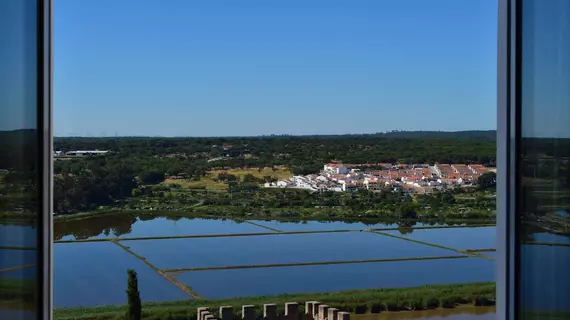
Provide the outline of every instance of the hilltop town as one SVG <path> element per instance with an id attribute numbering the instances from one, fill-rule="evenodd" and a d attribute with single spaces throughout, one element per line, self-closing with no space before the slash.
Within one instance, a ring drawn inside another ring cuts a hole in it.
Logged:
<path id="1" fill-rule="evenodd" d="M 374 191 L 383 189 L 387 187 L 417 193 L 427 193 L 434 190 L 449 187 L 463 187 L 473 185 L 482 174 L 496 170 L 480 164 L 394 164 L 388 163 L 366 164 L 344 164 L 340 162 L 332 162 L 324 165 L 322 170 L 318 173 L 306 175 L 296 175 L 289 179 L 265 183 L 266 188 L 298 188 L 316 191 L 334 191 L 339 192 L 354 191 L 362 189 Z"/>

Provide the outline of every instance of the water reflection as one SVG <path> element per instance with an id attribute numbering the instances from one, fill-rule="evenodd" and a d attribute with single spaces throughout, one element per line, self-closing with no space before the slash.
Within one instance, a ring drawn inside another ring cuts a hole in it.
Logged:
<path id="1" fill-rule="evenodd" d="M 77 218 L 67 217 L 56 219 L 54 229 L 54 240 L 63 240 L 101 238 L 133 237 L 176 236 L 195 234 L 255 233 L 277 230 L 288 232 L 301 231 L 359 230 L 385 228 L 393 228 L 402 235 L 408 235 L 414 232 L 414 227 L 431 227 L 452 225 L 454 226 L 477 225 L 482 222 L 473 222 L 469 223 L 461 222 L 448 224 L 432 221 L 427 222 L 411 221 L 369 220 L 318 221 L 296 220 L 250 220 L 253 224 L 248 223 L 241 219 L 197 218 L 189 218 L 171 215 L 116 213 L 115 213 L 110 213 Z"/>

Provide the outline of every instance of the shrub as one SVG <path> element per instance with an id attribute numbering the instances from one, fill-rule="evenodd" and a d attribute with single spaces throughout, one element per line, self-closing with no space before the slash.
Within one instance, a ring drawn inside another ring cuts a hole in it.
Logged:
<path id="1" fill-rule="evenodd" d="M 389 299 L 384 302 L 385 309 L 389 311 L 397 311 L 401 310 L 401 305 L 398 299 Z"/>
<path id="2" fill-rule="evenodd" d="M 366 304 L 357 304 L 354 311 L 355 314 L 362 314 L 366 313 L 366 312 L 368 308 Z"/>
<path id="3" fill-rule="evenodd" d="M 385 306 L 381 303 L 377 302 L 369 302 L 368 307 L 371 313 L 379 313 L 385 310 Z"/>
<path id="4" fill-rule="evenodd" d="M 425 297 L 423 300 L 423 307 L 426 309 L 434 309 L 438 307 L 439 305 L 439 299 L 436 298 L 432 296 L 428 296 L 430 297 Z"/>
<path id="5" fill-rule="evenodd" d="M 443 308 L 452 308 L 455 306 L 455 302 L 452 297 L 446 296 L 445 297 L 441 297 L 439 300 L 439 306 Z"/>
<path id="6" fill-rule="evenodd" d="M 424 309 L 424 303 L 422 299 L 420 298 L 411 298 L 410 300 L 409 298 L 408 305 L 409 309 L 414 310 L 420 310 Z"/>

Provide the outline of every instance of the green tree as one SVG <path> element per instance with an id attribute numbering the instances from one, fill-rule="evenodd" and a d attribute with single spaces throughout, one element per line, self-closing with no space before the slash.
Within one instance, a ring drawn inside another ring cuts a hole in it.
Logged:
<path id="1" fill-rule="evenodd" d="M 127 271 L 128 275 L 128 287 L 126 291 L 128 299 L 128 307 L 126 316 L 126 320 L 140 320 L 141 318 L 142 312 L 140 294 L 138 288 L 138 284 L 137 275 L 136 271 L 130 269 Z"/>
<path id="2" fill-rule="evenodd" d="M 477 184 L 479 189 L 484 190 L 495 190 L 496 188 L 496 173 L 494 172 L 489 172 L 482 174 L 477 180 Z"/>

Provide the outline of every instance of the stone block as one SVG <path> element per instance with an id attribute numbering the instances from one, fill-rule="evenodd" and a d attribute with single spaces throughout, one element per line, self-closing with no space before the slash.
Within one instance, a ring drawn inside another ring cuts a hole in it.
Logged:
<path id="1" fill-rule="evenodd" d="M 328 316 L 328 312 L 329 306 L 324 304 L 320 305 L 319 304 L 318 311 L 318 320 L 326 320 L 327 316 Z"/>
<path id="2" fill-rule="evenodd" d="M 309 314 L 312 315 L 313 313 L 313 305 L 314 301 L 306 301 L 305 304 L 305 314 Z"/>
<path id="3" fill-rule="evenodd" d="M 346 312 L 338 312 L 338 320 L 350 320 L 350 313 Z"/>
<path id="4" fill-rule="evenodd" d="M 313 312 L 312 314 L 314 319 L 317 319 L 318 317 L 318 310 L 320 309 L 318 309 L 321 304 L 321 303 L 317 301 L 313 301 Z"/>
<path id="5" fill-rule="evenodd" d="M 245 320 L 255 320 L 256 317 L 255 312 L 255 306 L 251 305 L 243 305 L 242 308 L 242 319 Z"/>
<path id="6" fill-rule="evenodd" d="M 328 312 L 327 320 L 338 320 L 338 316 L 339 310 L 335 308 L 330 308 L 329 307 Z"/>
<path id="7" fill-rule="evenodd" d="M 205 312 L 209 312 L 209 308 L 207 307 L 200 307 L 198 308 L 197 309 L 197 320 L 203 320 L 203 313 Z"/>
<path id="8" fill-rule="evenodd" d="M 233 320 L 233 307 L 231 306 L 221 306 L 219 309 L 219 316 L 221 320 Z"/>
<path id="9" fill-rule="evenodd" d="M 299 306 L 297 302 L 289 302 L 285 303 L 285 319 L 290 320 L 298 320 L 299 316 Z"/>
<path id="10" fill-rule="evenodd" d="M 276 304 L 264 304 L 263 311 L 263 318 L 266 320 L 276 320 L 277 318 L 277 308 Z"/>

